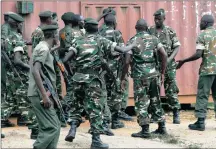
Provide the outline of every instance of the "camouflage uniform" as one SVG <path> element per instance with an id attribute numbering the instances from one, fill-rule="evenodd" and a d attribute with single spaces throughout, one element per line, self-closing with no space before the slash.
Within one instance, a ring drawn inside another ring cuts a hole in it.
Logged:
<path id="1" fill-rule="evenodd" d="M 200 68 L 199 75 L 200 75 L 198 83 L 197 100 L 196 98 L 195 113 L 196 117 L 200 118 L 204 118 L 206 117 L 208 101 L 210 90 L 212 91 L 212 96 L 214 100 L 215 103 L 216 101 L 216 31 L 214 27 L 210 27 L 201 32 L 197 39 L 197 42 L 196 49 L 201 50 L 203 50 L 202 62 Z"/>
<path id="2" fill-rule="evenodd" d="M 131 43 L 136 40 L 137 44 L 137 47 L 133 49 L 128 53 L 130 53 L 132 57 L 131 68 L 131 77 L 133 78 L 134 82 L 134 89 L 135 109 L 137 114 L 138 120 L 137 120 L 140 126 L 146 125 L 150 123 L 149 113 L 148 109 L 150 105 L 154 105 L 154 108 L 150 113 L 155 121 L 157 122 L 161 122 L 165 120 L 163 109 L 162 110 L 159 94 L 159 84 L 158 77 L 159 73 L 157 69 L 156 68 L 156 64 L 155 53 L 157 48 L 162 46 L 162 45 L 158 40 L 158 39 L 151 35 L 150 35 L 146 32 L 140 32 L 130 39 L 128 43 Z"/>
<path id="3" fill-rule="evenodd" d="M 34 50 L 34 48 L 35 48 L 38 43 L 39 45 L 39 42 L 44 40 L 44 36 L 43 31 L 42 31 L 40 26 L 38 26 L 34 31 L 31 36 L 32 44 L 32 50 Z"/>
<path id="4" fill-rule="evenodd" d="M 18 107 L 17 108 L 22 111 L 20 115 L 27 118 L 28 117 L 28 113 L 30 106 L 30 102 L 27 97 L 27 91 L 28 81 L 27 83 L 28 77 L 28 72 L 17 66 L 16 67 L 17 70 L 22 80 L 17 76 L 16 75 L 10 67 L 8 65 L 7 70 L 7 87 L 9 97 L 7 98 L 12 98 L 17 104 Z M 14 58 L 14 52 L 21 52 L 23 53 L 22 58 L 22 60 L 24 63 L 28 63 L 28 58 L 27 49 L 23 39 L 22 38 L 21 34 L 17 33 L 17 31 L 11 29 L 10 34 L 6 40 L 7 42 L 7 52 L 12 62 Z M 21 81 L 24 83 L 23 85 L 21 82 Z M 14 96 L 9 96 L 12 95 Z"/>
<path id="5" fill-rule="evenodd" d="M 121 72 L 120 68 L 122 68 L 122 63 L 120 62 L 122 59 L 122 57 L 124 56 L 117 52 L 112 52 L 111 50 L 107 50 L 106 52 L 105 50 L 105 57 L 111 70 L 115 77 L 116 78 L 111 77 L 109 74 L 105 75 L 106 86 L 107 92 L 107 99 L 108 105 L 110 109 L 112 115 L 112 119 L 114 120 L 118 118 L 118 113 L 121 108 L 122 99 L 123 93 L 124 92 L 120 91 L 120 82 Z M 124 46 L 124 40 L 123 40 L 121 32 L 117 30 L 115 30 L 111 27 L 105 25 L 103 29 L 99 34 L 109 40 L 117 43 L 118 46 Z M 109 121 L 109 113 L 105 113 L 105 121 Z"/>
<path id="6" fill-rule="evenodd" d="M 177 85 L 176 76 L 176 63 L 174 58 L 168 65 L 166 69 L 165 75 L 165 79 L 164 83 L 165 93 L 167 97 L 169 105 L 170 105 L 172 109 L 180 109 L 180 104 L 178 100 L 178 96 L 179 90 Z M 157 32 L 156 26 L 153 26 L 149 29 L 150 33 L 150 34 L 155 35 L 163 45 L 164 48 L 167 53 L 168 57 L 172 54 L 173 50 L 177 47 L 180 46 L 180 42 L 179 42 L 175 32 L 173 29 L 167 26 L 163 26 L 163 28 L 161 32 Z"/>
<path id="7" fill-rule="evenodd" d="M 78 99 L 76 95 L 80 94 L 76 92 L 78 91 L 82 91 L 84 95 L 83 101 L 84 107 L 84 108 L 89 116 L 90 120 L 91 127 L 90 132 L 91 133 L 99 134 L 103 132 L 102 121 L 102 113 L 105 107 L 106 92 L 106 88 L 103 75 L 104 75 L 104 71 L 102 69 L 102 65 L 101 58 L 105 56 L 105 51 L 108 51 L 116 46 L 116 44 L 100 36 L 94 35 L 88 35 L 84 38 L 76 41 L 74 45 L 76 49 L 72 49 L 76 55 L 76 72 L 72 78 L 74 82 L 73 87 L 74 85 L 74 96 L 76 102 Z"/>

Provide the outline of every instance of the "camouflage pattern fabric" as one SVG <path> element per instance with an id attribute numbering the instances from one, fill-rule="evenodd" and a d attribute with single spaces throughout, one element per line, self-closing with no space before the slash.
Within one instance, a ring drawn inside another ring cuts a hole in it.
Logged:
<path id="1" fill-rule="evenodd" d="M 180 109 L 180 104 L 178 98 L 179 89 L 178 88 L 176 78 L 176 63 L 174 58 L 168 65 L 166 69 L 165 76 L 164 89 L 165 87 L 165 93 L 169 104 L 172 109 L 177 108 L 175 109 Z M 155 35 L 163 45 L 164 48 L 167 53 L 168 57 L 172 54 L 173 50 L 177 47 L 180 46 L 180 42 L 179 42 L 176 34 L 174 30 L 168 26 L 163 26 L 163 28 L 161 32 L 157 32 L 156 28 L 155 26 L 151 26 L 149 30 L 150 34 Z M 160 62 L 160 59 L 159 60 Z"/>
<path id="2" fill-rule="evenodd" d="M 203 54 L 202 61 L 200 68 L 200 76 L 211 75 L 216 74 L 216 47 L 215 49 L 216 43 L 216 31 L 214 27 L 210 27 L 205 30 L 201 32 L 197 39 L 197 42 L 196 49 L 203 50 Z"/>
<path id="3" fill-rule="evenodd" d="M 121 71 L 122 65 L 121 61 L 122 55 L 120 55 L 120 53 L 109 50 L 106 50 L 105 53 L 105 57 L 109 66 L 113 73 L 115 77 L 115 79 L 114 79 L 107 74 L 105 77 L 107 93 L 107 99 L 108 105 L 110 109 L 112 115 L 116 115 L 116 113 L 118 113 L 121 108 L 121 105 L 123 96 L 123 92 L 120 91 L 120 83 Z M 118 46 L 124 46 L 124 41 L 121 32 L 117 30 L 115 30 L 111 27 L 104 25 L 102 30 L 98 33 L 102 36 L 111 41 L 116 42 Z M 108 113 L 105 113 L 105 118 L 109 118 Z"/>
<path id="4" fill-rule="evenodd" d="M 127 77 L 126 82 L 126 87 L 124 91 L 123 92 L 122 100 L 121 109 L 124 110 L 128 107 L 127 106 L 129 95 L 129 81 Z"/>
<path id="5" fill-rule="evenodd" d="M 34 50 L 34 48 L 35 48 L 38 43 L 39 45 L 39 42 L 44 40 L 44 36 L 43 31 L 42 31 L 40 26 L 38 26 L 32 34 L 31 36 L 32 44 L 32 50 Z"/>
<path id="6" fill-rule="evenodd" d="M 1 25 L 1 39 L 6 39 L 10 33 L 10 27 L 8 23 L 5 23 Z"/>
<path id="7" fill-rule="evenodd" d="M 131 70 L 131 77 L 133 78 L 134 82 L 134 89 L 135 109 L 137 114 L 138 120 L 138 122 L 140 126 L 144 125 L 149 124 L 150 120 L 149 116 L 149 112 L 152 116 L 152 119 L 156 122 L 164 121 L 164 115 L 163 110 L 161 106 L 160 96 L 159 83 L 159 78 L 158 80 L 159 73 L 157 69 L 156 68 L 156 60 L 155 55 L 159 47 L 162 47 L 162 45 L 157 38 L 151 35 L 150 35 L 146 32 L 139 32 L 133 37 L 128 41 L 128 44 L 132 43 L 135 41 L 137 42 L 137 46 L 128 53 L 132 55 Z M 148 111 L 150 108 L 151 106 L 151 110 L 152 111 Z"/>
<path id="8" fill-rule="evenodd" d="M 86 35 L 88 36 L 82 38 L 78 40 L 74 43 L 74 48 L 70 49 L 73 50 L 76 56 L 76 61 L 75 65 L 76 71 L 72 78 L 74 83 L 74 88 L 80 88 L 79 91 L 81 88 L 85 92 L 85 96 L 83 102 L 84 108 L 86 111 L 89 117 L 91 126 L 90 132 L 93 133 L 102 133 L 103 131 L 102 123 L 103 121 L 102 117 L 105 106 L 104 100 L 106 99 L 106 88 L 104 80 L 104 72 L 102 69 L 102 64 L 101 57 L 105 57 L 104 51 L 112 49 L 114 52 L 114 46 L 115 48 L 116 44 L 108 40 L 107 39 L 97 35 Z M 76 100 L 77 101 L 76 97 L 72 97 Z"/>

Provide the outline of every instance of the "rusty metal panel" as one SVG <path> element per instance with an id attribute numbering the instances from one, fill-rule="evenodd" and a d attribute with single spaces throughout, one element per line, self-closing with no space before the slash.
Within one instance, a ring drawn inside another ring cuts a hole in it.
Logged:
<path id="1" fill-rule="evenodd" d="M 30 39 L 30 35 L 39 23 L 38 13 L 43 10 L 49 10 L 57 12 L 59 17 L 60 27 L 61 29 L 63 27 L 63 23 L 60 17 L 63 13 L 67 11 L 71 11 L 77 13 L 81 13 L 83 16 L 88 17 L 90 16 L 96 18 L 101 14 L 103 9 L 109 6 L 113 7 L 117 12 L 117 21 L 118 25 L 117 28 L 122 32 L 125 42 L 136 33 L 134 27 L 136 22 L 139 18 L 143 18 L 147 20 L 149 25 L 153 25 L 154 23 L 153 13 L 160 8 L 164 8 L 166 11 L 166 19 L 165 24 L 172 27 L 176 32 L 181 44 L 180 52 L 178 54 L 176 60 L 187 57 L 191 55 L 195 52 L 195 46 L 196 38 L 199 32 L 199 23 L 201 16 L 204 12 L 210 12 L 216 17 L 216 1 L 213 0 L 209 1 L 207 0 L 189 1 L 139 1 L 135 2 L 126 0 L 116 1 L 118 0 L 111 0 L 109 1 L 102 0 L 98 1 L 45 1 L 34 1 L 34 13 L 26 16 L 25 18 L 24 31 L 24 39 Z M 196 94 L 196 90 L 198 78 L 198 73 L 200 64 L 200 60 L 183 65 L 182 69 L 177 71 L 177 80 L 180 91 L 179 95 L 192 95 Z M 16 1 L 2 1 L 1 4 L 2 4 L 1 9 L 2 14 L 7 11 L 16 11 Z M 130 83 L 130 97 L 133 97 L 133 85 L 131 80 Z M 1 20 L 3 23 L 3 16 Z M 102 24 L 102 21 L 99 23 Z"/>

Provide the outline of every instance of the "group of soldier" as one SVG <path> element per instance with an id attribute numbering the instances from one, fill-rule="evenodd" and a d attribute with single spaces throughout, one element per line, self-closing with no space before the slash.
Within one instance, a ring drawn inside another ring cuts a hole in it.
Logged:
<path id="1" fill-rule="evenodd" d="M 124 128 L 124 124 L 119 120 L 122 119 L 129 121 L 133 119 L 125 113 L 128 96 L 128 88 L 129 66 L 131 66 L 131 76 L 134 82 L 134 91 L 135 109 L 137 116 L 137 121 L 142 129 L 139 133 L 132 133 L 132 137 L 150 138 L 152 133 L 163 135 L 167 134 L 165 122 L 165 116 L 161 105 L 160 94 L 161 85 L 164 84 L 165 92 L 168 102 L 173 112 L 173 124 L 180 124 L 180 105 L 178 99 L 178 90 L 176 79 L 176 69 L 181 67 L 185 63 L 202 57 L 203 61 L 201 66 L 196 108 L 195 112 L 198 119 L 196 123 L 189 125 L 189 128 L 195 130 L 205 130 L 204 124 L 207 111 L 208 96 L 211 88 L 214 101 L 216 97 L 216 32 L 213 27 L 214 23 L 214 18 L 210 15 L 204 15 L 201 20 L 200 30 L 204 30 L 199 36 L 197 42 L 197 52 L 193 57 L 176 62 L 175 57 L 179 51 L 180 43 L 174 30 L 169 27 L 164 25 L 165 18 L 165 13 L 164 9 L 157 10 L 154 14 L 155 25 L 149 28 L 146 20 L 142 19 L 138 20 L 135 27 L 137 33 L 125 45 L 121 32 L 117 30 L 116 13 L 112 8 L 106 8 L 97 20 L 93 18 L 84 18 L 80 15 L 69 12 L 64 13 L 61 17 L 65 25 L 63 29 L 58 30 L 58 17 L 55 12 L 47 11 L 39 12 L 40 24 L 32 34 L 31 41 L 25 41 L 22 36 L 22 23 L 24 20 L 21 16 L 13 12 L 8 12 L 4 14 L 5 22 L 2 26 L 2 34 L 1 38 L 2 54 L 1 68 L 2 76 L 2 90 L 1 117 L 2 127 L 8 127 L 15 126 L 8 119 L 16 108 L 22 112 L 18 118 L 18 125 L 27 125 L 31 131 L 31 139 L 35 139 L 34 148 L 56 148 L 60 133 L 60 127 L 66 126 L 66 121 L 70 125 L 70 129 L 64 141 L 72 142 L 75 138 L 76 130 L 83 121 L 82 115 L 85 110 L 86 117 L 90 122 L 90 128 L 89 133 L 92 134 L 92 141 L 91 148 L 108 148 L 109 146 L 101 141 L 100 136 L 102 134 L 110 136 L 114 135 L 110 128 L 110 123 L 112 129 Z M 67 93 L 62 98 L 61 89 L 61 73 L 65 81 Z M 158 123 L 158 128 L 150 134 L 149 125 L 154 122 Z M 32 45 L 32 55 L 28 58 L 27 45 Z M 98 29 L 98 22 L 104 18 L 104 24 Z"/>

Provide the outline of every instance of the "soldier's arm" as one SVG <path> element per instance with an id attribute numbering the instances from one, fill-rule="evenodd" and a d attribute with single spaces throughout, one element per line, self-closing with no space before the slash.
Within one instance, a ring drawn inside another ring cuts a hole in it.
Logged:
<path id="1" fill-rule="evenodd" d="M 162 72 L 161 72 L 163 76 L 165 73 L 165 72 L 167 64 L 167 54 L 165 50 L 162 45 L 163 44 L 158 44 L 157 48 L 159 52 L 157 53 L 159 53 L 162 60 L 161 66 Z"/>
<path id="2" fill-rule="evenodd" d="M 76 49 L 72 47 L 71 46 L 70 50 L 63 59 L 63 63 L 67 63 L 68 61 L 72 59 L 72 58 L 75 54 L 74 50 L 75 52 L 76 50 Z"/>
<path id="3" fill-rule="evenodd" d="M 178 39 L 175 31 L 171 29 L 170 29 L 169 33 L 170 31 L 169 35 L 170 33 L 170 38 L 172 42 L 172 45 L 173 53 L 169 56 L 168 61 L 169 62 L 173 60 L 177 54 L 179 50 L 180 44 L 179 40 Z"/>
<path id="4" fill-rule="evenodd" d="M 129 67 L 131 59 L 131 54 L 127 53 L 126 52 L 125 57 L 123 67 L 121 79 L 123 81 L 125 79 L 128 72 Z"/>
<path id="5" fill-rule="evenodd" d="M 196 44 L 197 42 L 196 46 L 196 50 L 197 49 L 195 54 L 194 54 L 191 56 L 185 59 L 177 61 L 178 62 L 177 69 L 181 68 L 183 64 L 187 62 L 194 61 L 202 57 L 204 49 L 205 49 L 205 45 L 204 40 L 201 34 L 197 39 Z"/>
<path id="6" fill-rule="evenodd" d="M 29 65 L 25 63 L 21 60 L 22 54 L 22 52 L 18 51 L 14 53 L 14 64 L 26 70 L 29 70 L 30 69 Z"/>

